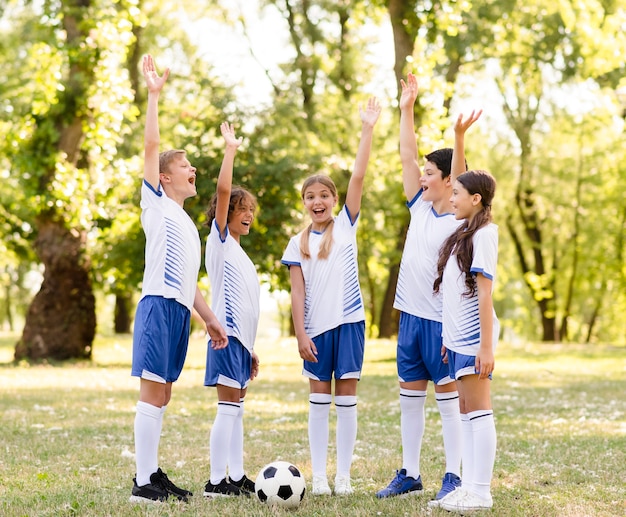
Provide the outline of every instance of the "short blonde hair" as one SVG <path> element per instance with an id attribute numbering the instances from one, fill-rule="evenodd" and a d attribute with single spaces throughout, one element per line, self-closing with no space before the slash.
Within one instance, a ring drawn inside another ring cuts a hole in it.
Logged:
<path id="1" fill-rule="evenodd" d="M 184 150 L 174 149 L 159 153 L 159 173 L 161 174 L 169 172 L 169 167 L 173 160 L 181 155 L 183 158 L 186 154 Z"/>

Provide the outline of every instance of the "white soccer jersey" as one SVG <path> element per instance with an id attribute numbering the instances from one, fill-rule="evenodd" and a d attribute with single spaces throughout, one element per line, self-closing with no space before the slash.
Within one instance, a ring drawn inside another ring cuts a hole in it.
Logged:
<path id="1" fill-rule="evenodd" d="M 205 257 L 205 264 L 211 285 L 212 297 L 212 309 L 229 336 L 236 337 L 249 352 L 253 351 L 258 325 L 260 310 L 260 285 L 255 266 L 241 246 L 230 234 L 226 228 L 227 236 L 223 242 L 216 222 L 213 219 L 207 241 Z"/>
<path id="2" fill-rule="evenodd" d="M 416 196 L 407 203 L 411 217 L 401 262 L 394 303 L 394 308 L 414 316 L 434 321 L 441 322 L 442 304 L 441 295 L 433 293 L 433 286 L 437 273 L 437 265 L 439 250 L 444 241 L 455 231 L 461 222 L 455 219 L 453 213 L 437 214 L 433 208 L 432 203 L 423 201 L 422 196 L 423 190 L 420 189 Z"/>
<path id="3" fill-rule="evenodd" d="M 142 288 L 142 297 L 152 295 L 175 300 L 192 310 L 196 292 L 201 258 L 201 246 L 198 230 L 189 216 L 181 206 L 166 196 L 161 186 L 156 190 L 144 180 L 141 191 L 141 222 L 146 236 L 145 259 L 145 267 Z"/>
<path id="4" fill-rule="evenodd" d="M 310 259 L 304 260 L 300 253 L 300 242 L 303 232 L 291 238 L 280 262 L 288 266 L 296 265 L 301 267 L 305 283 L 305 297 L 304 318 L 305 330 L 310 339 L 343 324 L 363 321 L 365 316 L 358 275 L 357 248 L 356 236 L 358 217 L 353 225 L 345 205 L 335 219 L 333 230 L 333 243 L 328 259 L 318 259 L 317 255 L 323 234 L 312 231 L 309 236 Z"/>
<path id="5" fill-rule="evenodd" d="M 480 349 L 480 324 L 478 302 L 478 293 L 469 298 L 463 295 L 466 289 L 465 282 L 465 274 L 460 271 L 456 255 L 452 253 L 444 269 L 441 289 L 443 296 L 443 343 L 448 349 L 464 355 L 475 356 Z M 473 237 L 473 259 L 470 269 L 471 273 L 481 273 L 492 280 L 492 292 L 495 282 L 498 248 L 498 226 L 492 223 L 476 231 Z M 498 339 L 499 331 L 499 323 L 494 310 L 493 325 L 493 341 L 494 351 Z"/>

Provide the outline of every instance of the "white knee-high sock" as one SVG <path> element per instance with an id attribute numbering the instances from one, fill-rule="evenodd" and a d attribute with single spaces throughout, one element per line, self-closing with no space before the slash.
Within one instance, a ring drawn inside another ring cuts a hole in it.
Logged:
<path id="1" fill-rule="evenodd" d="M 439 393 L 435 394 L 441 418 L 442 431 L 446 462 L 446 471 L 454 474 L 460 476 L 461 470 L 462 448 L 462 435 L 458 392 Z"/>
<path id="2" fill-rule="evenodd" d="M 150 483 L 150 475 L 158 470 L 158 449 L 159 445 L 162 416 L 162 409 L 142 401 L 138 401 L 136 407 L 136 413 L 134 425 L 136 469 L 136 481 L 138 486 L 142 486 Z"/>
<path id="3" fill-rule="evenodd" d="M 216 417 L 210 433 L 210 482 L 215 485 L 226 477 L 230 447 L 235 421 L 240 410 L 240 404 L 232 402 L 219 402 L 218 404 Z"/>
<path id="4" fill-rule="evenodd" d="M 403 468 L 406 469 L 407 475 L 416 479 L 420 476 L 420 464 L 421 448 L 425 425 L 425 404 L 427 395 L 427 391 L 417 390 L 412 390 L 401 388 L 400 393 L 401 423 L 401 432 L 403 463 Z"/>
<path id="5" fill-rule="evenodd" d="M 240 408 L 237 414 L 233 427 L 228 460 L 228 467 L 230 479 L 237 481 L 241 480 L 244 474 L 244 429 L 243 425 L 244 405 L 244 399 L 240 399 Z"/>
<path id="6" fill-rule="evenodd" d="M 462 438 L 462 484 L 463 488 L 471 492 L 473 489 L 473 475 L 474 453 L 473 433 L 472 424 L 469 418 L 468 414 L 461 413 L 460 416 L 461 420 Z"/>
<path id="7" fill-rule="evenodd" d="M 491 498 L 490 487 L 492 479 L 495 460 L 497 443 L 495 423 L 492 410 L 481 410 L 468 413 L 472 426 L 474 450 L 473 482 L 472 489 L 474 493 L 484 498 Z"/>
<path id="8" fill-rule="evenodd" d="M 309 399 L 309 412 L 308 429 L 311 459 L 312 472 L 314 476 L 326 476 L 327 453 L 329 436 L 329 415 L 331 402 L 332 398 L 330 394 L 315 393 L 311 393 Z"/>
<path id="9" fill-rule="evenodd" d="M 165 405 L 160 408 L 161 410 L 159 417 L 158 424 L 158 428 L 159 436 L 161 436 L 162 432 L 163 423 L 164 417 L 167 407 L 166 405 Z"/>
<path id="10" fill-rule="evenodd" d="M 337 466 L 337 470 L 336 474 L 339 476 L 350 476 L 350 472 L 353 454 L 356 441 L 358 425 L 357 418 L 357 396 L 335 396 L 335 403 L 337 419 L 336 432 Z"/>

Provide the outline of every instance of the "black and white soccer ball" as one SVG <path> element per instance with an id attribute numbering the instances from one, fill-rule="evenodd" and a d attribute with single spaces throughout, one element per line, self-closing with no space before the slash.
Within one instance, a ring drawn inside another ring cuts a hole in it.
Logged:
<path id="1" fill-rule="evenodd" d="M 306 484 L 303 475 L 296 466 L 286 461 L 275 461 L 263 467 L 258 474 L 255 483 L 255 489 L 258 499 L 262 502 L 270 506 L 279 506 L 285 508 L 294 508 L 298 506 L 304 497 Z"/>

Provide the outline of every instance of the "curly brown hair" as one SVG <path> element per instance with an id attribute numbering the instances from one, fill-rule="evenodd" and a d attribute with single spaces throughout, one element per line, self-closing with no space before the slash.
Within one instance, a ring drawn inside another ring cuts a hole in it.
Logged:
<path id="1" fill-rule="evenodd" d="M 231 214 L 235 211 L 235 209 L 241 206 L 246 202 L 250 203 L 256 211 L 257 201 L 255 196 L 243 187 L 237 186 L 232 186 L 229 204 L 228 216 L 227 220 L 230 221 Z M 217 193 L 215 193 L 210 200 L 209 205 L 205 213 L 207 218 L 205 224 L 209 227 L 215 217 L 217 205 Z"/>

